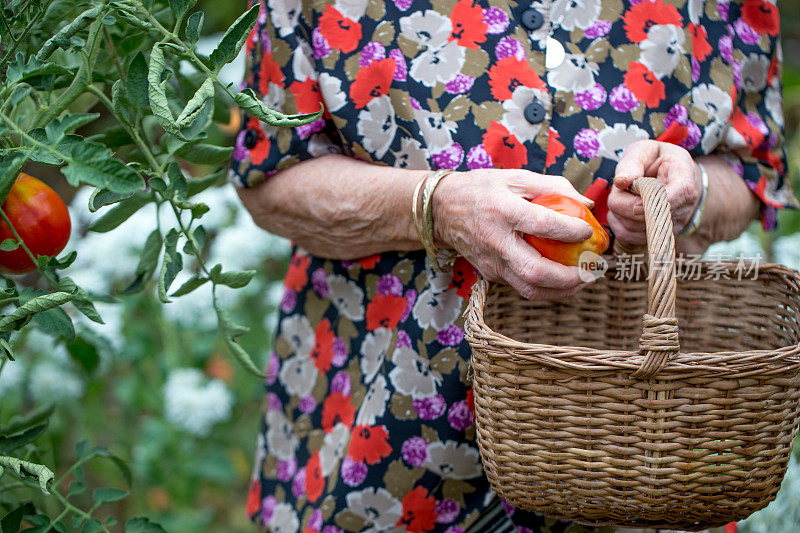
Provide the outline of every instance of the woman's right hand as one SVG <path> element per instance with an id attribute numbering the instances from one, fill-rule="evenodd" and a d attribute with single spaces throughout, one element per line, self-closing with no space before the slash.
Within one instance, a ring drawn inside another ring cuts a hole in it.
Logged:
<path id="1" fill-rule="evenodd" d="M 579 242 L 591 237 L 593 230 L 590 225 L 583 221 L 532 203 L 529 200 L 545 194 L 562 194 L 576 199 L 591 208 L 592 201 L 578 193 L 566 178 L 559 176 L 547 176 L 524 170 L 481 169 L 465 172 L 456 172 L 445 177 L 436 188 L 432 200 L 436 241 L 440 247 L 454 249 L 471 263 L 487 280 L 509 284 L 526 298 L 533 300 L 557 300 L 571 296 L 588 283 L 581 279 L 578 267 L 568 267 L 545 258 L 522 238 L 523 234 L 570 242 Z"/>

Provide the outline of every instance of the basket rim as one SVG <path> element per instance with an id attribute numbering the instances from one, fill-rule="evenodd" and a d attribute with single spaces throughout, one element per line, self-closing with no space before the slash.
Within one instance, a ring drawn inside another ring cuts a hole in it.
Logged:
<path id="1" fill-rule="evenodd" d="M 483 355 L 490 358 L 537 364 L 562 370 L 582 373 L 610 371 L 617 372 L 634 372 L 639 369 L 644 359 L 643 351 L 599 349 L 574 345 L 551 345 L 518 341 L 495 331 L 486 324 L 484 317 L 485 304 L 490 289 L 499 284 L 488 282 L 480 276 L 473 287 L 465 315 L 465 336 L 473 350 L 473 358 Z M 690 352 L 678 351 L 658 374 L 658 378 L 673 377 L 685 378 L 689 375 L 712 373 L 717 375 L 734 374 L 738 377 L 776 375 L 800 370 L 800 342 L 775 349 L 707 352 Z M 787 275 L 795 281 L 798 299 L 800 296 L 800 272 L 778 263 L 760 263 L 759 271 Z M 720 261 L 698 260 L 701 266 L 724 264 L 729 267 L 737 266 L 739 261 Z"/>

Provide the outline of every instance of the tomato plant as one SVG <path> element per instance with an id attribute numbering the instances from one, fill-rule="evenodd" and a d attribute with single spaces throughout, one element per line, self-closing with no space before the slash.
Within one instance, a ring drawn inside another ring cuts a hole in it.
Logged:
<path id="1" fill-rule="evenodd" d="M 531 201 L 532 203 L 546 207 L 560 213 L 578 218 L 590 224 L 594 231 L 592 235 L 584 241 L 575 243 L 553 240 L 525 234 L 525 240 L 545 257 L 549 259 L 568 266 L 578 266 L 580 255 L 585 251 L 591 251 L 599 255 L 603 253 L 609 246 L 610 240 L 607 233 L 587 207 L 575 199 L 566 196 L 555 194 L 539 196 Z"/>
<path id="2" fill-rule="evenodd" d="M 24 273 L 35 269 L 37 265 L 28 253 L 29 251 L 34 257 L 43 256 L 55 256 L 63 250 L 69 240 L 71 227 L 69 215 L 66 205 L 56 192 L 41 181 L 22 172 L 11 189 L 2 206 L 3 215 L 11 222 L 16 234 L 5 220 L 0 221 L 0 242 L 12 239 L 8 250 L 0 249 L 0 268 L 11 273 Z"/>

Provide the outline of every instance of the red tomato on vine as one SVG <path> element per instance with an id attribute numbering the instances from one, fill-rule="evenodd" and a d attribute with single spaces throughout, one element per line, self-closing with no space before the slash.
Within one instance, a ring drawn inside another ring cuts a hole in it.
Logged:
<path id="1" fill-rule="evenodd" d="M 11 223 L 22 241 L 36 258 L 40 255 L 55 256 L 63 250 L 69 240 L 71 229 L 71 223 L 67 207 L 55 191 L 41 181 L 22 172 L 12 187 L 2 207 L 2 211 Z M 0 270 L 16 274 L 32 271 L 37 267 L 22 246 L 12 251 L 0 251 Z M 10 239 L 18 240 L 4 218 L 0 222 L 0 242 Z"/>
<path id="2" fill-rule="evenodd" d="M 593 234 L 586 240 L 578 243 L 565 242 L 528 235 L 524 236 L 525 240 L 546 258 L 568 266 L 578 266 L 581 253 L 585 251 L 591 251 L 600 255 L 608 248 L 610 241 L 608 234 L 589 209 L 577 200 L 563 195 L 553 194 L 538 197 L 532 200 L 532 203 L 538 204 L 563 214 L 579 218 L 590 224 L 594 230 Z"/>

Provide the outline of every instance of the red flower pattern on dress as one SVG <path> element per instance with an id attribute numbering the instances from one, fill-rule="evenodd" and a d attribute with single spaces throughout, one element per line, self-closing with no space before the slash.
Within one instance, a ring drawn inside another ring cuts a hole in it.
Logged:
<path id="1" fill-rule="evenodd" d="M 493 121 L 487 131 L 483 136 L 483 142 L 485 150 L 489 155 L 495 167 L 506 169 L 518 169 L 524 167 L 527 163 L 527 151 L 524 145 L 500 123 Z"/>
<path id="2" fill-rule="evenodd" d="M 284 279 L 284 285 L 289 289 L 296 291 L 301 290 L 308 282 L 308 273 L 307 271 L 311 261 L 310 257 L 305 255 L 295 254 L 291 258 L 287 273 Z"/>
<path id="3" fill-rule="evenodd" d="M 639 43 L 645 40 L 651 27 L 657 25 L 679 25 L 682 21 L 682 17 L 674 5 L 668 4 L 664 4 L 663 0 L 657 0 L 653 2 L 647 1 L 639 2 L 631 7 L 624 15 L 624 26 L 627 37 L 634 43 Z"/>
<path id="4" fill-rule="evenodd" d="M 261 127 L 261 123 L 255 117 L 250 117 L 247 123 L 248 128 L 256 133 L 257 139 L 255 146 L 249 151 L 250 159 L 253 164 L 260 164 L 265 160 L 269 153 L 271 147 L 271 143 L 270 139 L 266 137 Z"/>
<path id="5" fill-rule="evenodd" d="M 350 428 L 354 422 L 355 410 L 349 395 L 346 395 L 341 392 L 334 392 L 325 398 L 322 409 L 322 424 L 323 428 L 326 433 L 331 431 L 337 423 L 343 423 L 346 427 Z"/>
<path id="6" fill-rule="evenodd" d="M 546 88 L 544 83 L 534 69 L 528 64 L 527 60 L 520 60 L 514 57 L 507 57 L 496 62 L 489 70 L 489 82 L 492 96 L 498 100 L 503 101 L 507 100 L 511 98 L 515 89 L 520 86 L 524 86 L 543 90 Z"/>
<path id="7" fill-rule="evenodd" d="M 378 463 L 392 452 L 392 448 L 389 444 L 388 439 L 389 435 L 385 427 L 380 425 L 375 426 L 361 425 L 357 425 L 352 431 L 348 454 L 354 461 L 369 464 L 374 464 Z"/>
<path id="8" fill-rule="evenodd" d="M 565 153 L 565 148 L 564 144 L 560 142 L 558 132 L 550 127 L 549 132 L 548 143 L 545 167 L 549 167 L 555 164 L 556 160 Z"/>
<path id="9" fill-rule="evenodd" d="M 780 17 L 777 5 L 771 3 L 763 0 L 746 0 L 741 9 L 742 16 L 745 22 L 758 33 L 765 33 L 774 36 L 778 35 L 780 28 Z"/>
<path id="10" fill-rule="evenodd" d="M 294 102 L 299 113 L 313 113 L 319 111 L 322 106 L 322 99 L 319 87 L 317 81 L 307 77 L 303 82 L 295 81 L 290 85 L 290 90 L 294 98 Z"/>
<path id="11" fill-rule="evenodd" d="M 665 98 L 665 84 L 658 77 L 643 64 L 638 62 L 632 62 L 629 66 L 629 70 L 625 73 L 624 78 L 625 85 L 634 95 L 639 100 L 643 102 L 649 107 L 657 107 L 661 101 Z"/>
<path id="12" fill-rule="evenodd" d="M 261 485 L 260 481 L 255 479 L 250 481 L 246 505 L 246 511 L 249 517 L 253 518 L 261 509 Z"/>
<path id="13" fill-rule="evenodd" d="M 479 6 L 474 5 L 472 0 L 460 0 L 453 8 L 451 12 L 452 31 L 449 40 L 454 40 L 461 46 L 473 49 L 478 49 L 478 45 L 486 41 L 486 34 L 488 26 L 483 19 L 483 9 Z"/>
<path id="14" fill-rule="evenodd" d="M 694 58 L 699 61 L 705 61 L 713 50 L 708 41 L 708 36 L 706 30 L 701 25 L 690 23 L 688 27 L 692 42 L 692 53 Z"/>
<path id="15" fill-rule="evenodd" d="M 464 299 L 468 299 L 471 293 L 471 289 L 477 278 L 477 272 L 470 262 L 462 257 L 458 257 L 453 266 L 453 278 L 448 288 L 455 288 L 458 295 Z"/>
<path id="16" fill-rule="evenodd" d="M 325 484 L 325 479 L 322 473 L 320 459 L 319 451 L 315 451 L 309 460 L 306 467 L 306 472 L 305 487 L 308 498 L 311 503 L 316 502 L 322 494 Z"/>
<path id="17" fill-rule="evenodd" d="M 435 526 L 437 515 L 435 508 L 436 504 L 435 498 L 428 495 L 428 491 L 423 487 L 418 486 L 404 496 L 402 502 L 403 514 L 396 524 L 397 526 L 404 527 L 406 531 L 417 533 L 424 533 L 432 530 Z"/>
<path id="18" fill-rule="evenodd" d="M 321 32 L 330 46 L 343 52 L 348 53 L 355 50 L 362 36 L 362 28 L 360 23 L 344 16 L 336 9 L 332 5 L 327 5 L 324 12 L 319 19 L 318 25 Z"/>
<path id="19" fill-rule="evenodd" d="M 731 124 L 734 128 L 743 138 L 747 146 L 752 150 L 756 150 L 761 146 L 765 139 L 764 133 L 757 127 L 750 122 L 745 114 L 741 110 L 741 109 L 737 107 L 731 120 Z"/>
<path id="20" fill-rule="evenodd" d="M 688 129 L 686 126 L 675 121 L 671 123 L 669 127 L 655 139 L 658 141 L 669 143 L 677 145 L 686 139 L 688 135 Z"/>
<path id="21" fill-rule="evenodd" d="M 311 352 L 311 356 L 314 360 L 315 366 L 321 373 L 325 373 L 331 368 L 333 357 L 333 351 L 335 339 L 335 335 L 331 328 L 331 324 L 329 319 L 325 318 L 320 321 L 315 330 L 315 340 L 314 347 Z"/>
<path id="22" fill-rule="evenodd" d="M 405 310 L 407 303 L 406 298 L 389 294 L 377 294 L 367 306 L 366 311 L 366 322 L 367 330 L 371 331 L 380 328 L 394 329 L 397 325 Z"/>
<path id="23" fill-rule="evenodd" d="M 366 270 L 370 270 L 374 268 L 380 260 L 381 256 L 380 254 L 374 254 L 369 256 L 364 257 L 358 260 L 358 262 L 362 269 Z"/>
<path id="24" fill-rule="evenodd" d="M 272 83 L 280 87 L 284 87 L 284 77 L 279 64 L 274 58 L 272 52 L 265 51 L 262 56 L 260 67 L 258 74 L 258 83 L 259 91 L 266 96 L 269 92 L 269 84 Z"/>
<path id="25" fill-rule="evenodd" d="M 374 61 L 366 67 L 360 69 L 357 73 L 355 79 L 350 88 L 350 97 L 354 101 L 356 108 L 363 108 L 374 98 L 388 94 L 393 78 L 396 66 L 394 59 L 390 58 L 386 58 L 378 61 Z"/>

